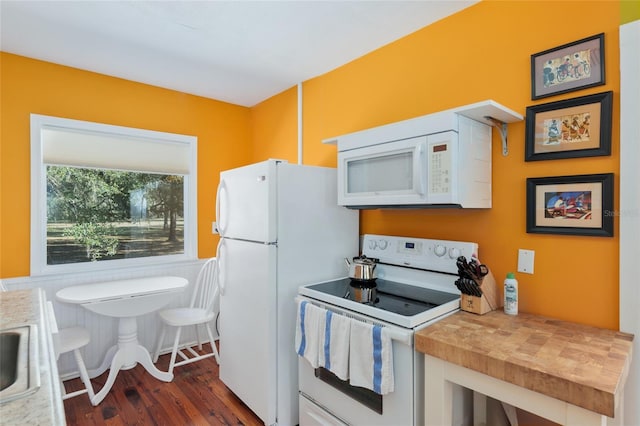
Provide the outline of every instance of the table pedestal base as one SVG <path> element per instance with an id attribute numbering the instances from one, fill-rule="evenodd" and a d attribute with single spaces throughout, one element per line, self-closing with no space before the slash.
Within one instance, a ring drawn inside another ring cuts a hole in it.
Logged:
<path id="1" fill-rule="evenodd" d="M 143 346 L 139 344 L 137 337 L 137 325 L 135 317 L 124 317 L 119 319 L 119 326 L 118 343 L 110 348 L 104 358 L 100 366 L 94 369 L 88 371 L 90 377 L 94 378 L 102 374 L 108 369 L 110 370 L 106 383 L 101 390 L 97 393 L 91 402 L 95 405 L 99 404 L 110 390 L 114 383 L 119 370 L 125 370 L 133 368 L 139 363 L 153 376 L 159 380 L 169 382 L 173 380 L 173 374 L 161 371 L 156 368 L 147 349 Z"/>

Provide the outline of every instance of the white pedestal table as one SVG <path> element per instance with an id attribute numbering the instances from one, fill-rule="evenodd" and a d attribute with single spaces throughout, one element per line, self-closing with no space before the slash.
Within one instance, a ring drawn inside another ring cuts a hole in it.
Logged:
<path id="1" fill-rule="evenodd" d="M 110 390 L 119 371 L 133 368 L 139 363 L 153 376 L 159 380 L 170 382 L 173 378 L 173 374 L 161 371 L 155 367 L 148 350 L 137 341 L 137 317 L 157 310 L 168 304 L 176 295 L 184 290 L 188 283 L 185 278 L 170 276 L 158 276 L 104 282 L 66 287 L 58 291 L 55 296 L 60 302 L 78 304 L 89 310 L 102 315 L 119 318 L 117 345 L 111 346 L 99 367 L 88 371 L 90 377 L 97 377 L 110 368 L 108 377 L 104 387 L 96 394 L 92 403 L 99 404 Z"/>

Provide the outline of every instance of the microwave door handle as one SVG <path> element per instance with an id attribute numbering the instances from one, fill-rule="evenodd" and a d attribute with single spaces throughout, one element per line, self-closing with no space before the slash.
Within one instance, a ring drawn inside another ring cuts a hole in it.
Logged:
<path id="1" fill-rule="evenodd" d="M 426 141 L 418 143 L 414 150 L 414 158 L 413 171 L 414 187 L 416 192 L 420 195 L 425 195 L 425 180 L 426 167 L 424 167 L 424 159 L 426 148 Z"/>

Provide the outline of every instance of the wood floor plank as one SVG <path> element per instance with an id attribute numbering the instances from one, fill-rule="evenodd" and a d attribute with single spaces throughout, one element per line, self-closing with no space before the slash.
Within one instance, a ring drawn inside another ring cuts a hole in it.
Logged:
<path id="1" fill-rule="evenodd" d="M 209 380 L 208 377 L 213 372 L 209 369 L 205 374 L 194 376 L 185 377 L 185 379 L 190 385 L 182 388 L 186 398 L 193 400 L 205 400 L 210 401 L 210 405 L 199 405 L 197 406 L 202 416 L 214 418 L 218 421 L 225 424 L 232 424 L 234 416 L 233 417 L 229 416 L 230 412 L 228 407 L 224 406 L 211 390 L 207 384 Z M 202 378 L 202 380 L 198 380 L 198 378 Z M 225 418 L 225 414 L 227 414 L 227 418 Z"/>
<path id="2" fill-rule="evenodd" d="M 260 419 L 219 380 L 219 370 L 215 358 L 211 357 L 200 361 L 174 368 L 174 381 L 168 383 L 157 380 L 139 365 L 132 369 L 120 371 L 112 388 L 103 401 L 97 407 L 93 407 L 86 394 L 64 401 L 67 425 L 96 426 L 131 426 L 136 425 L 183 426 L 232 425 L 259 426 L 263 424 Z M 96 392 L 105 384 L 109 372 L 92 379 Z M 66 390 L 71 391 L 83 387 L 79 378 L 65 382 Z M 169 362 L 169 354 L 160 357 L 156 367 L 166 372 Z"/>

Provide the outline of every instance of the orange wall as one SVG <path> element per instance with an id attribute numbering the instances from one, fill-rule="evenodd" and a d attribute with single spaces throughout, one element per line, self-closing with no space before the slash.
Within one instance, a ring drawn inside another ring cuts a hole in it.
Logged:
<path id="1" fill-rule="evenodd" d="M 498 133 L 494 130 L 493 173 L 493 208 L 489 210 L 377 210 L 361 212 L 361 232 L 476 241 L 480 244 L 480 259 L 489 265 L 500 283 L 508 271 L 516 271 L 518 248 L 535 250 L 535 275 L 516 274 L 520 284 L 520 310 L 614 329 L 618 328 L 618 238 L 526 234 L 525 228 L 525 179 L 535 177 L 612 172 L 616 174 L 615 205 L 617 209 L 619 162 L 619 78 L 618 29 L 620 22 L 620 2 L 572 2 L 484 1 L 452 16 L 324 75 L 304 83 L 304 163 L 329 166 L 336 165 L 336 147 L 320 144 L 325 138 L 488 99 L 492 99 L 524 115 L 527 106 L 611 90 L 614 94 L 612 155 L 605 157 L 529 162 L 524 161 L 524 121 L 509 125 L 509 156 L 502 157 Z M 530 70 L 531 54 L 596 34 L 605 32 L 606 85 L 535 101 L 531 101 Z M 279 99 L 272 98 L 252 110 L 254 121 L 253 135 L 272 135 L 273 128 L 262 133 L 260 116 L 286 117 L 295 124 L 295 100 L 287 92 Z M 262 149 L 269 151 L 265 143 L 283 151 L 282 142 L 261 138 Z"/>
<path id="2" fill-rule="evenodd" d="M 253 162 L 259 162 L 270 158 L 286 160 L 290 163 L 297 163 L 298 152 L 297 143 L 297 87 L 294 87 L 271 98 L 252 108 L 251 117 L 252 141 L 251 150 Z"/>
<path id="3" fill-rule="evenodd" d="M 0 278 L 6 278 L 29 275 L 30 201 L 30 137 L 29 133 L 30 113 L 34 113 L 118 125 L 198 136 L 198 253 L 201 258 L 214 256 L 217 239 L 211 234 L 211 223 L 215 218 L 215 192 L 221 170 L 245 164 L 251 160 L 250 145 L 250 109 L 204 98 L 62 66 L 5 53 L 0 53 L 0 189 Z"/>

